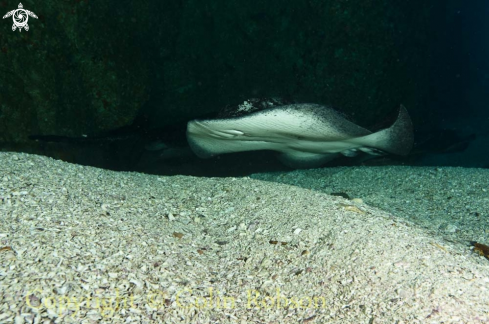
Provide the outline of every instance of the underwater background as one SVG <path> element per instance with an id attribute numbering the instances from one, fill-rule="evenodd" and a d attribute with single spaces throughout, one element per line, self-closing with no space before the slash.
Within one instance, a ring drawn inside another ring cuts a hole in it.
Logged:
<path id="1" fill-rule="evenodd" d="M 41 154 L 70 162 L 116 170 L 131 170 L 150 173 L 226 176 L 285 169 L 269 152 L 253 152 L 225 155 L 209 160 L 197 159 L 187 148 L 185 129 L 188 120 L 213 117 L 226 106 L 238 104 L 249 98 L 287 98 L 295 101 L 330 105 L 364 127 L 375 125 L 403 104 L 409 112 L 414 124 L 415 144 L 412 154 L 400 160 L 391 158 L 368 162 L 345 159 L 334 163 L 345 165 L 361 163 L 487 167 L 489 162 L 482 148 L 487 144 L 488 62 L 488 7 L 486 1 L 411 1 L 397 2 L 377 0 L 345 1 L 266 2 L 226 1 L 201 2 L 193 1 L 74 1 L 24 2 L 39 18 L 29 18 L 30 31 L 11 31 L 12 18 L 4 18 L 0 38 L 0 150 Z M 3 1 L 0 6 L 5 12 L 17 8 L 17 3 Z"/>

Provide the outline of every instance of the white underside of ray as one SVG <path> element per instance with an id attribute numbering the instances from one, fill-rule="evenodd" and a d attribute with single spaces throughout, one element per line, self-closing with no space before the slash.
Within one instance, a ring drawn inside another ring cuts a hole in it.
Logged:
<path id="1" fill-rule="evenodd" d="M 241 118 L 237 120 L 222 120 L 196 121 L 189 123 L 188 132 L 195 135 L 201 148 L 211 155 L 252 150 L 275 150 L 285 153 L 298 151 L 318 154 L 337 153 L 354 148 L 359 147 L 359 143 L 352 141 L 351 135 L 340 131 L 334 126 L 313 118 L 309 115 L 298 112 L 291 113 L 286 111 L 273 111 L 273 112 Z M 349 122 L 355 129 L 357 134 L 361 132 L 365 135 L 370 134 L 369 131 Z"/>
<path id="2" fill-rule="evenodd" d="M 341 154 L 348 156 L 354 156 L 359 150 L 371 154 L 379 154 L 376 150 L 386 148 L 385 141 L 395 136 L 399 129 L 387 129 L 373 133 L 347 120 L 337 113 L 326 107 L 315 105 L 304 105 L 305 109 L 291 109 L 296 106 L 286 106 L 282 108 L 259 112 L 243 117 L 212 120 L 196 120 L 188 123 L 187 132 L 188 141 L 193 151 L 200 157 L 207 157 L 227 153 L 260 150 L 272 150 L 281 152 L 281 160 L 292 166 L 307 167 L 311 165 L 319 165 L 332 159 Z M 400 117 L 404 112 L 407 117 L 401 119 L 410 121 L 404 108 L 401 108 Z"/>

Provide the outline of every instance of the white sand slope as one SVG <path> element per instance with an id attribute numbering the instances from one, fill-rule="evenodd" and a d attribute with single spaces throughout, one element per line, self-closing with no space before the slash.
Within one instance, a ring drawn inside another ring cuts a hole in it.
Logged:
<path id="1" fill-rule="evenodd" d="M 250 177 L 257 179 L 288 184 L 332 195 L 339 194 L 362 198 L 364 202 L 414 223 L 448 240 L 467 244 L 471 241 L 485 242 L 489 245 L 489 175 L 489 170 L 480 168 L 391 166 L 371 167 L 338 167 L 255 174 Z"/>
<path id="2" fill-rule="evenodd" d="M 68 164 L 43 157 L 0 152 L 0 323 L 103 323 L 460 323 L 483 323 L 489 321 L 489 261 L 477 255 L 466 246 L 444 241 L 425 230 L 383 211 L 337 197 L 291 186 L 246 179 L 213 179 L 186 177 L 162 177 L 131 173 L 119 173 Z"/>

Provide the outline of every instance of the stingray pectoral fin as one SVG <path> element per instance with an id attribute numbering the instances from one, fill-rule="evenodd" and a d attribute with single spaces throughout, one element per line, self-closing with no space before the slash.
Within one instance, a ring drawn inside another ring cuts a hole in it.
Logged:
<path id="1" fill-rule="evenodd" d="M 200 140 L 197 138 L 187 136 L 188 143 L 191 149 L 198 157 L 203 158 L 209 158 L 215 155 L 217 154 L 213 152 L 213 148 L 214 144 L 212 140 Z"/>
<path id="2" fill-rule="evenodd" d="M 391 127 L 382 130 L 366 136 L 360 137 L 355 139 L 355 142 L 362 144 L 362 146 L 366 146 L 393 154 L 402 155 L 407 155 L 411 150 L 413 146 L 414 140 L 413 128 L 411 120 L 405 107 L 401 105 L 397 119 Z"/>
<path id="3" fill-rule="evenodd" d="M 219 154 L 244 151 L 254 149 L 247 147 L 254 144 L 247 142 L 242 142 L 237 139 L 245 134 L 241 131 L 230 128 L 219 127 L 224 123 L 217 121 L 209 121 L 195 120 L 189 122 L 187 125 L 187 140 L 192 151 L 201 158 L 209 158 Z"/>
<path id="4" fill-rule="evenodd" d="M 293 152 L 282 153 L 278 156 L 279 160 L 284 164 L 292 168 L 309 168 L 320 167 L 325 163 L 337 157 L 340 155 L 335 153 L 329 154 L 321 154 L 305 152 L 297 151 L 291 151 Z"/>

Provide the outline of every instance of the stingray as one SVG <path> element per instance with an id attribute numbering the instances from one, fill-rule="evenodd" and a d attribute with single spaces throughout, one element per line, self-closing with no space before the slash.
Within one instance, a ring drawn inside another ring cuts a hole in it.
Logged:
<path id="1" fill-rule="evenodd" d="M 340 113 L 332 108 L 317 104 L 297 104 L 285 102 L 278 100 L 263 100 L 251 99 L 232 109 L 225 110 L 225 114 L 215 119 L 193 120 L 187 123 L 187 140 L 193 152 L 201 158 L 208 158 L 221 154 L 237 152 L 263 150 L 271 150 L 279 152 L 279 159 L 285 164 L 293 168 L 306 168 L 317 167 L 341 155 L 351 157 L 363 152 L 374 155 L 392 154 L 401 155 L 408 155 L 413 145 L 413 129 L 411 120 L 405 107 L 401 105 L 396 120 L 390 127 L 374 132 L 368 130 L 350 121 Z"/>

